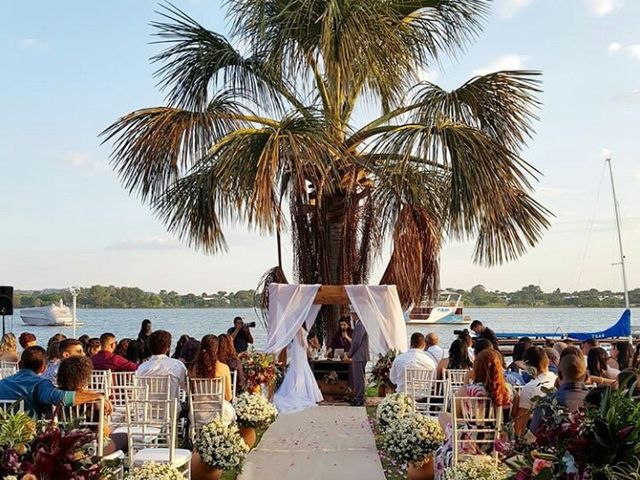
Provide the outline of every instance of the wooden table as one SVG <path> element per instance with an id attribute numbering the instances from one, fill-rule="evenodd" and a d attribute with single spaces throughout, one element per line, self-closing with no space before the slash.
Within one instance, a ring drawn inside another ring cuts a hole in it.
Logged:
<path id="1" fill-rule="evenodd" d="M 341 396 L 345 394 L 347 390 L 349 381 L 349 368 L 350 362 L 346 361 L 320 360 L 311 360 L 310 363 L 315 378 L 321 391 L 324 395 Z M 337 382 L 330 383 L 323 380 L 332 372 L 335 372 L 337 376 Z"/>

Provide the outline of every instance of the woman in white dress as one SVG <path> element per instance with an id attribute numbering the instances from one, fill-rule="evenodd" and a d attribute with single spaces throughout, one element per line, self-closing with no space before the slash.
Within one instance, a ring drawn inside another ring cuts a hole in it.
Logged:
<path id="1" fill-rule="evenodd" d="M 280 387 L 276 392 L 274 396 L 274 403 L 280 413 L 290 413 L 310 408 L 315 407 L 317 403 L 324 400 L 309 364 L 307 356 L 307 331 L 302 327 L 288 346 L 288 354 L 289 364 L 282 383 Z"/>

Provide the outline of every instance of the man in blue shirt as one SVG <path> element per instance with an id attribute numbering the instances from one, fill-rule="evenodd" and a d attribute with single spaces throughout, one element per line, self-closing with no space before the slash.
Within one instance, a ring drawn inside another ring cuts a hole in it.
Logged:
<path id="1" fill-rule="evenodd" d="M 25 349 L 22 354 L 20 364 L 20 370 L 15 374 L 0 381 L 0 400 L 24 400 L 24 410 L 31 415 L 43 415 L 49 407 L 61 404 L 67 406 L 76 405 L 95 401 L 102 397 L 100 393 L 64 391 L 55 387 L 51 381 L 40 376 L 46 368 L 46 352 L 41 346 L 32 346 Z M 105 414 L 110 409 L 110 405 L 106 401 Z"/>

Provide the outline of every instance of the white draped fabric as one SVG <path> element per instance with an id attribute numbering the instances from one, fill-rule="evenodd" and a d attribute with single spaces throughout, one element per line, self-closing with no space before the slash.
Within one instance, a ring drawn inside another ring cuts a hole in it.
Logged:
<path id="1" fill-rule="evenodd" d="M 395 285 L 382 285 L 378 286 L 360 285 L 346 285 L 345 288 L 351 304 L 352 310 L 356 312 L 358 316 L 363 323 L 368 335 L 370 351 L 375 355 L 385 353 L 392 349 L 407 351 L 407 331 L 401 306 Z"/>
<path id="2" fill-rule="evenodd" d="M 282 383 L 274 396 L 274 402 L 280 413 L 290 413 L 313 407 L 323 399 L 322 395 L 309 365 L 306 352 L 306 333 L 313 325 L 321 306 L 312 304 L 320 285 L 298 285 L 270 284 L 269 289 L 269 308 L 266 353 L 279 353 L 284 347 L 288 346 L 287 356 L 289 364 Z M 304 324 L 307 330 L 302 329 Z"/>

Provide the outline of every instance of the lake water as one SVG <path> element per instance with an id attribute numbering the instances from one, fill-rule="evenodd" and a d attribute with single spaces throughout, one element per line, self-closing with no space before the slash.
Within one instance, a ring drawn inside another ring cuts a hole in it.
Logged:
<path id="1" fill-rule="evenodd" d="M 242 316 L 246 322 L 256 321 L 257 325 L 253 331 L 256 349 L 264 348 L 266 334 L 255 309 L 79 309 L 77 319 L 85 325 L 77 327 L 77 337 L 85 333 L 95 338 L 107 331 L 114 333 L 118 339 L 127 337 L 136 339 L 142 319 L 151 319 L 153 330 L 162 329 L 172 332 L 174 345 L 179 336 L 186 333 L 198 339 L 207 334 L 222 334 L 231 326 L 235 316 Z M 497 332 L 542 332 L 595 331 L 604 329 L 615 323 L 622 313 L 622 309 L 532 308 L 496 308 L 469 308 L 464 311 L 474 319 L 478 319 Z M 25 331 L 33 332 L 38 338 L 38 344 L 46 345 L 46 340 L 59 331 L 68 336 L 72 335 L 72 327 L 34 327 L 24 325 L 17 310 L 13 317 L 6 317 L 7 330 L 12 331 L 17 335 Z M 448 345 L 454 337 L 453 330 L 462 327 L 458 325 L 408 327 L 408 334 L 418 331 L 425 333 L 433 330 L 439 334 L 443 345 Z M 639 324 L 640 309 L 632 309 L 632 324 Z"/>

